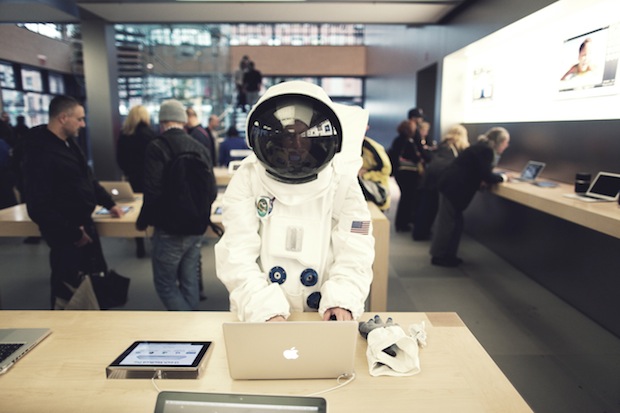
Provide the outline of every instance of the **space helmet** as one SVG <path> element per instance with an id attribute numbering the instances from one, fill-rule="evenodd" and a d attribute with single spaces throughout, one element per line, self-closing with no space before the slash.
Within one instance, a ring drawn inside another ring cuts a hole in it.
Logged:
<path id="1" fill-rule="evenodd" d="M 294 81 L 280 84 L 270 88 L 254 107 L 249 115 L 247 123 L 247 139 L 248 145 L 271 177 L 277 181 L 292 184 L 300 184 L 315 180 L 320 172 L 329 164 L 342 147 L 342 130 L 340 120 L 331 106 L 331 101 L 320 87 L 302 82 Z"/>

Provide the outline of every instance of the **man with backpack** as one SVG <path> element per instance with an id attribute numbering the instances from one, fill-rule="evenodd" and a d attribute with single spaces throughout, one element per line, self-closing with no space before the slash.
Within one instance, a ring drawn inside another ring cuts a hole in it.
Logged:
<path id="1" fill-rule="evenodd" d="M 147 146 L 145 157 L 145 171 L 144 202 L 135 227 L 143 231 L 150 225 L 155 226 L 152 241 L 153 250 L 152 261 L 154 282 L 157 293 L 168 310 L 196 310 L 199 302 L 199 290 L 198 269 L 203 235 L 209 223 L 211 205 L 218 193 L 212 168 L 213 164 L 207 149 L 183 130 L 187 120 L 187 114 L 182 104 L 176 100 L 167 100 L 161 103 L 159 114 L 160 127 L 164 132 Z"/>

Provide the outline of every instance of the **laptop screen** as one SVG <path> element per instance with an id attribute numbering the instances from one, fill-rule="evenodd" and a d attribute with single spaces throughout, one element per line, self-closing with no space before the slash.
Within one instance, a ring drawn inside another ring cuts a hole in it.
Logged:
<path id="1" fill-rule="evenodd" d="M 588 191 L 588 194 L 594 194 L 612 198 L 616 197 L 616 196 L 620 190 L 620 175 L 608 173 L 600 172 L 591 186 Z"/>
<path id="2" fill-rule="evenodd" d="M 533 161 L 529 161 L 523 170 L 521 174 L 521 179 L 532 180 L 536 179 L 541 172 L 545 165 L 544 163 L 540 162 Z"/>
<path id="3" fill-rule="evenodd" d="M 220 393 L 208 393 L 174 392 L 165 391 L 159 393 L 156 406 L 155 413 L 261 413 L 279 412 L 286 413 L 326 413 L 327 409 L 325 399 L 317 397 L 291 396 L 234 394 Z"/>

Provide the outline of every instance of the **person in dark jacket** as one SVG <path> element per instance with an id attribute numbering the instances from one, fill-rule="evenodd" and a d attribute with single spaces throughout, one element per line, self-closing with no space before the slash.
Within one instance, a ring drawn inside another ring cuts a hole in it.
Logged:
<path id="1" fill-rule="evenodd" d="M 150 143 L 147 147 L 145 158 L 145 179 L 144 202 L 136 224 L 137 229 L 144 230 L 150 225 L 154 226 L 152 262 L 154 284 L 159 297 L 168 310 L 188 311 L 197 309 L 199 302 L 199 269 L 203 233 L 206 228 L 176 233 L 170 229 L 173 218 L 167 211 L 168 201 L 165 197 L 165 172 L 173 160 L 171 150 L 177 153 L 193 152 L 203 159 L 205 166 L 205 173 L 214 192 L 207 195 L 211 201 L 215 200 L 217 188 L 212 169 L 212 163 L 208 149 L 185 132 L 184 127 L 187 122 L 186 110 L 178 100 L 166 100 L 160 105 L 159 122 L 164 132 Z M 179 211 L 184 206 L 179 205 Z"/>
<path id="2" fill-rule="evenodd" d="M 66 96 L 57 96 L 49 104 L 49 124 L 35 127 L 29 133 L 25 150 L 24 169 L 26 203 L 29 216 L 38 226 L 43 237 L 50 247 L 51 283 L 52 308 L 56 306 L 57 300 L 70 300 L 72 293 L 66 284 L 76 287 L 80 283 L 79 274 L 88 258 L 85 253 L 93 249 L 85 246 L 93 244 L 100 249 L 99 240 L 91 216 L 96 206 L 100 204 L 110 210 L 112 216 L 119 217 L 124 214 L 95 178 L 87 163 L 85 156 L 75 141 L 80 129 L 85 127 L 85 108 L 74 98 Z"/>
<path id="3" fill-rule="evenodd" d="M 133 107 L 129 113 L 123 124 L 117 146 L 117 163 L 130 183 L 134 192 L 142 193 L 144 190 L 144 158 L 147 145 L 155 138 L 155 133 L 151 127 L 149 114 L 145 106 L 139 105 Z"/>
<path id="4" fill-rule="evenodd" d="M 477 143 L 464 150 L 446 169 L 440 176 L 438 184 L 439 192 L 439 207 L 437 216 L 435 220 L 435 229 L 433 233 L 430 253 L 432 257 L 431 261 L 433 265 L 453 267 L 462 263 L 461 259 L 456 256 L 463 228 L 463 212 L 468 206 L 481 185 L 491 185 L 507 181 L 508 177 L 504 174 L 493 173 L 493 169 L 497 164 L 501 155 L 509 145 L 510 135 L 506 129 L 499 127 L 494 127 L 479 137 Z"/>
<path id="5" fill-rule="evenodd" d="M 150 125 L 150 118 L 147 108 L 141 105 L 138 105 L 131 108 L 123 124 L 117 146 L 117 163 L 130 183 L 133 191 L 139 193 L 143 193 L 144 189 L 144 162 L 146 147 L 155 138 L 155 134 Z M 136 255 L 140 258 L 144 257 L 146 253 L 145 249 L 144 238 L 136 238 Z"/>
<path id="6" fill-rule="evenodd" d="M 420 142 L 415 140 L 417 124 L 408 120 L 403 120 L 397 128 L 398 135 L 393 141 L 389 150 L 393 173 L 401 194 L 397 207 L 395 219 L 395 228 L 397 232 L 401 232 L 410 231 L 413 220 L 413 214 L 417 204 L 417 199 L 419 182 L 424 166 L 424 160 L 421 154 L 422 149 L 419 144 Z"/>
<path id="7" fill-rule="evenodd" d="M 258 100 L 262 85 L 262 73 L 258 70 L 257 70 L 254 62 L 250 61 L 248 64 L 248 70 L 244 73 L 243 78 L 244 89 L 246 93 L 247 104 L 252 108 L 252 107 Z"/>
<path id="8" fill-rule="evenodd" d="M 240 136 L 239 132 L 235 126 L 230 126 L 227 131 L 225 140 L 220 144 L 219 151 L 219 165 L 227 167 L 230 162 L 234 160 L 242 160 L 249 154 L 253 152 L 249 149 L 244 138 Z"/>
<path id="9" fill-rule="evenodd" d="M 437 148 L 433 152 L 432 161 L 426 166 L 424 175 L 421 181 L 419 193 L 419 201 L 414 216 L 414 226 L 412 234 L 412 238 L 418 241 L 431 239 L 431 229 L 436 216 L 439 202 L 438 180 L 443 172 L 454 160 L 464 150 L 469 147 L 468 134 L 466 128 L 459 124 L 451 127 L 442 138 L 440 143 Z"/>
<path id="10" fill-rule="evenodd" d="M 216 142 L 214 138 L 207 128 L 204 128 L 201 124 L 196 111 L 192 108 L 187 108 L 186 112 L 188 120 L 186 126 L 186 130 L 188 134 L 206 147 L 209 151 L 210 156 L 214 166 L 215 166 L 216 156 Z"/>

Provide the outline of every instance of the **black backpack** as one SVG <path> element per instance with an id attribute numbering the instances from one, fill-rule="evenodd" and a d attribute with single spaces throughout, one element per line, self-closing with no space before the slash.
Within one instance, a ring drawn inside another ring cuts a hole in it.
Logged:
<path id="1" fill-rule="evenodd" d="M 182 235 L 199 235 L 204 233 L 210 224 L 211 206 L 217 195 L 217 188 L 212 168 L 198 152 L 180 150 L 173 145 L 169 139 L 162 138 L 169 150 L 171 160 L 164 170 L 163 183 L 162 207 L 166 217 L 161 226 L 168 233 Z"/>

